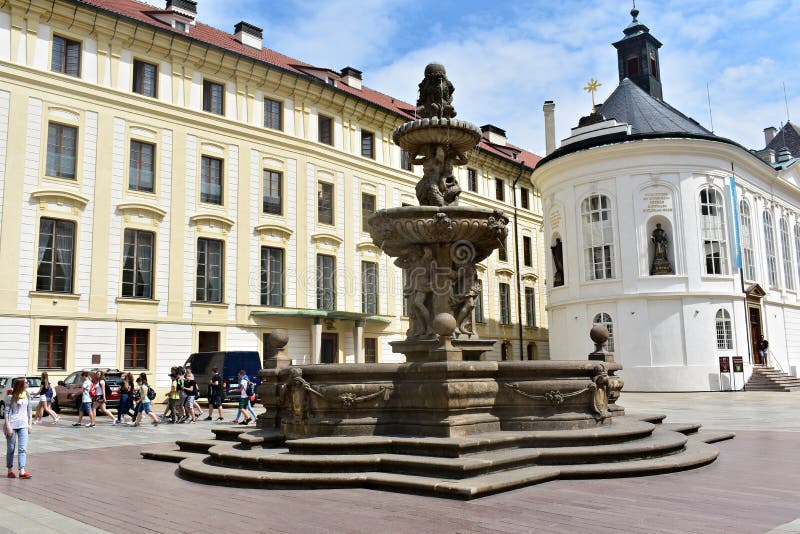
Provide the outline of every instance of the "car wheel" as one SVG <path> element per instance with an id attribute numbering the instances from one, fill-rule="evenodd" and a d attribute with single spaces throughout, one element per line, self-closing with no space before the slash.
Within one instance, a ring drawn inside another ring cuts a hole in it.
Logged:
<path id="1" fill-rule="evenodd" d="M 5 417 L 5 403 L 2 401 L 0 401 L 0 419 L 4 419 Z"/>
<path id="2" fill-rule="evenodd" d="M 59 404 L 58 403 L 58 398 L 54 396 L 51 403 L 51 407 L 54 412 L 58 414 L 58 412 L 59 414 L 61 409 Z"/>

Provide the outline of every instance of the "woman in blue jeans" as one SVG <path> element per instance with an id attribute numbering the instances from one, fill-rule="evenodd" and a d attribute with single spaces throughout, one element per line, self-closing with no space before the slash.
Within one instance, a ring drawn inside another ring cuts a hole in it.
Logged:
<path id="1" fill-rule="evenodd" d="M 12 392 L 6 399 L 6 408 L 4 430 L 7 441 L 7 447 L 6 462 L 8 471 L 7 478 L 16 478 L 13 468 L 13 461 L 15 448 L 18 452 L 19 479 L 28 479 L 32 476 L 25 471 L 26 459 L 26 450 L 28 437 L 32 430 L 32 412 L 29 395 L 27 391 L 27 380 L 22 377 L 14 380 Z"/>

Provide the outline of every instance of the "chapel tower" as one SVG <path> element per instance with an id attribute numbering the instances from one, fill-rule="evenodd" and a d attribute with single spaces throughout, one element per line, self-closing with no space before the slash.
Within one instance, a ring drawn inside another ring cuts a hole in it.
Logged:
<path id="1" fill-rule="evenodd" d="M 663 44 L 651 35 L 648 27 L 637 20 L 639 12 L 635 5 L 631 11 L 632 21 L 624 30 L 625 37 L 612 45 L 618 50 L 618 67 L 620 83 L 624 78 L 628 78 L 650 95 L 662 101 L 662 87 L 660 74 L 659 49 Z"/>

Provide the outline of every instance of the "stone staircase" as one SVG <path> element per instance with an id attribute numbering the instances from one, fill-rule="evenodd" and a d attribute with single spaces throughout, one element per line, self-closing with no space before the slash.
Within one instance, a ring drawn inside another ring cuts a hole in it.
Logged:
<path id="1" fill-rule="evenodd" d="M 794 377 L 772 367 L 760 365 L 756 365 L 753 370 L 753 374 L 746 384 L 745 389 L 749 391 L 800 391 L 800 378 Z"/>
<path id="2" fill-rule="evenodd" d="M 173 448 L 142 451 L 143 458 L 178 463 L 181 477 L 203 483 L 266 488 L 319 488 L 364 487 L 468 499 L 559 478 L 586 478 L 648 475 L 694 468 L 710 463 L 717 457 L 719 451 L 708 443 L 732 438 L 733 434 L 721 432 L 700 432 L 700 425 L 662 423 L 663 415 L 613 416 L 613 423 L 579 430 L 515 431 L 490 432 L 458 438 L 383 436 L 327 437 L 287 440 L 276 430 L 231 428 L 221 427 L 212 429 L 216 439 L 178 441 Z"/>

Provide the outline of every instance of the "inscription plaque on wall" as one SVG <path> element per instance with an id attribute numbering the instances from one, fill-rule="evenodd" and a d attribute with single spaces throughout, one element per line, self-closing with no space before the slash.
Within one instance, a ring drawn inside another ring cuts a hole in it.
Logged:
<path id="1" fill-rule="evenodd" d="M 654 191 L 644 192 L 641 199 L 642 211 L 644 213 L 671 213 L 673 210 L 673 201 L 670 192 Z"/>
<path id="2" fill-rule="evenodd" d="M 551 231 L 560 227 L 561 217 L 561 215 L 559 211 L 553 211 L 550 215 L 550 225 Z"/>

